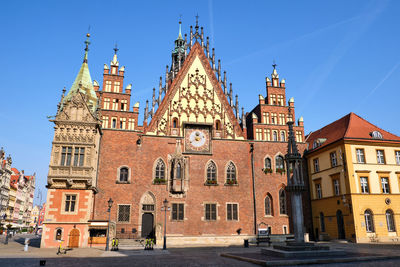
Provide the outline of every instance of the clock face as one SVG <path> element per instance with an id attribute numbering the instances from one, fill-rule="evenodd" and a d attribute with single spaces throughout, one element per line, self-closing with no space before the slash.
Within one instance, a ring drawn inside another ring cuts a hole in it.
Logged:
<path id="1" fill-rule="evenodd" d="M 210 149 L 210 131 L 208 127 L 190 127 L 190 126 L 185 129 L 185 152 L 200 153 L 207 153 L 211 152 Z"/>

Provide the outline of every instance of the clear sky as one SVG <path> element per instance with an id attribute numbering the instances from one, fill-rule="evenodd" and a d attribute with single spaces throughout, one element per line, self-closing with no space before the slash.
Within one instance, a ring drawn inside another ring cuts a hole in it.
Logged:
<path id="1" fill-rule="evenodd" d="M 265 76 L 272 73 L 271 63 L 275 59 L 280 77 L 286 79 L 287 97 L 295 97 L 296 115 L 303 116 L 306 133 L 317 129 L 349 113 L 354 112 L 387 131 L 400 135 L 398 104 L 400 77 L 400 1 L 211 1 L 70 1 L 7 1 L 2 4 L 0 49 L 1 53 L 0 76 L 0 144 L 13 159 L 13 166 L 30 174 L 37 172 L 37 187 L 45 191 L 53 130 L 53 125 L 45 116 L 54 115 L 63 87 L 70 88 L 82 63 L 85 35 L 90 24 L 91 42 L 89 56 L 89 66 L 92 79 L 102 82 L 103 63 L 110 63 L 116 41 L 120 49 L 118 54 L 120 65 L 126 65 L 125 84 L 133 83 L 131 103 L 140 102 L 140 110 L 142 119 L 145 100 L 151 98 L 153 86 L 157 88 L 159 77 L 165 73 L 165 66 L 171 64 L 171 51 L 178 32 L 178 21 L 181 14 L 183 33 L 189 33 L 189 26 L 195 24 L 195 16 L 198 12 L 200 26 L 204 26 L 205 35 L 210 36 L 211 47 L 215 47 L 216 58 L 222 60 L 222 69 L 227 71 L 228 83 L 232 81 L 234 93 L 239 95 L 239 104 L 249 111 L 258 103 L 258 94 L 265 94 Z"/>

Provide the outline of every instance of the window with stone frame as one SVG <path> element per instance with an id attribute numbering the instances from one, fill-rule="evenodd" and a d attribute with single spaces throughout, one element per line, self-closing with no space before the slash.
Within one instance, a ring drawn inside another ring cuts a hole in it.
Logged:
<path id="1" fill-rule="evenodd" d="M 110 98 L 104 98 L 104 109 L 110 109 Z"/>
<path id="2" fill-rule="evenodd" d="M 120 170 L 119 175 L 120 173 L 119 177 L 119 181 L 122 182 L 128 182 L 129 176 L 129 169 L 126 167 L 121 167 Z"/>
<path id="3" fill-rule="evenodd" d="M 285 215 L 287 215 L 287 208 L 286 197 L 286 193 L 284 189 L 281 189 L 279 192 L 279 202 L 280 210 L 280 214 Z"/>
<path id="4" fill-rule="evenodd" d="M 264 161 L 264 168 L 268 170 L 272 170 L 272 166 L 271 159 L 268 157 L 266 157 Z"/>
<path id="5" fill-rule="evenodd" d="M 128 122 L 128 130 L 134 130 L 135 119 L 130 118 Z"/>
<path id="6" fill-rule="evenodd" d="M 102 127 L 104 128 L 108 128 L 108 123 L 109 117 L 107 116 L 103 116 L 102 123 Z"/>
<path id="7" fill-rule="evenodd" d="M 81 147 L 75 147 L 74 152 L 74 166 L 83 166 L 84 164 L 85 148 Z"/>
<path id="8" fill-rule="evenodd" d="M 278 141 L 278 131 L 274 130 L 272 131 L 273 141 L 277 142 L 275 141 Z"/>
<path id="9" fill-rule="evenodd" d="M 319 159 L 317 158 L 313 160 L 314 168 L 314 172 L 319 172 L 320 171 L 319 164 Z"/>
<path id="10" fill-rule="evenodd" d="M 130 205 L 123 204 L 119 204 L 118 207 L 118 222 L 129 222 L 130 220 Z"/>
<path id="11" fill-rule="evenodd" d="M 114 92 L 119 93 L 120 89 L 120 82 L 114 82 Z"/>
<path id="12" fill-rule="evenodd" d="M 228 165 L 226 172 L 226 180 L 227 184 L 236 184 L 237 182 L 236 172 L 236 168 L 232 161 Z"/>
<path id="13" fill-rule="evenodd" d="M 62 229 L 60 228 L 56 230 L 55 240 L 60 241 L 62 240 Z"/>
<path id="14" fill-rule="evenodd" d="M 286 140 L 286 132 L 285 131 L 281 131 L 280 134 L 281 135 L 280 138 L 282 142 L 285 142 Z"/>
<path id="15" fill-rule="evenodd" d="M 111 92 L 111 88 L 112 82 L 110 81 L 106 81 L 105 92 Z"/>
<path id="16" fill-rule="evenodd" d="M 159 159 L 156 164 L 155 171 L 155 176 L 154 178 L 156 182 L 160 182 L 161 183 L 165 182 L 165 164 L 163 160 L 161 159 Z"/>
<path id="17" fill-rule="evenodd" d="M 283 171 L 285 167 L 284 163 L 284 159 L 283 156 L 279 155 L 275 157 L 275 162 L 276 168 L 277 170 L 281 170 Z"/>
<path id="18" fill-rule="evenodd" d="M 317 199 L 321 199 L 322 197 L 322 189 L 320 181 L 319 181 L 315 183 L 315 186 Z"/>
<path id="19" fill-rule="evenodd" d="M 77 195 L 73 194 L 68 194 L 66 195 L 65 196 L 65 212 L 75 212 L 76 201 Z"/>
<path id="20" fill-rule="evenodd" d="M 217 180 L 217 171 L 216 164 L 212 161 L 210 161 L 207 166 L 207 182 L 216 182 Z"/>
<path id="21" fill-rule="evenodd" d="M 180 221 L 184 220 L 184 204 L 182 203 L 172 203 L 172 220 L 176 221 Z"/>
<path id="22" fill-rule="evenodd" d="M 303 141 L 302 138 L 302 132 L 300 131 L 296 131 L 296 141 L 298 142 L 302 142 Z"/>
<path id="23" fill-rule="evenodd" d="M 238 204 L 234 203 L 227 203 L 227 220 L 230 221 L 237 221 L 238 219 Z"/>
<path id="24" fill-rule="evenodd" d="M 71 166 L 72 152 L 72 147 L 70 146 L 64 146 L 62 147 L 61 156 L 61 160 L 60 165 L 63 166 Z"/>
<path id="25" fill-rule="evenodd" d="M 217 218 L 217 204 L 212 203 L 208 203 L 204 205 L 205 207 L 205 220 L 211 221 L 215 221 Z"/>
<path id="26" fill-rule="evenodd" d="M 265 208 L 265 215 L 268 216 L 273 216 L 273 203 L 272 198 L 270 194 L 267 194 L 267 195 L 264 200 Z"/>
<path id="27" fill-rule="evenodd" d="M 340 195 L 340 183 L 338 178 L 336 179 L 334 179 L 332 180 L 333 184 L 334 195 L 336 195 L 336 196 Z"/>

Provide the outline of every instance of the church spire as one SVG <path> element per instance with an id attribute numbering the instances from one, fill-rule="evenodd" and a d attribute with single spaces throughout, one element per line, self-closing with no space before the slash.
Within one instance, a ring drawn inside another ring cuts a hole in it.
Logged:
<path id="1" fill-rule="evenodd" d="M 88 54 L 90 41 L 89 40 L 90 35 L 88 32 L 86 35 L 87 39 L 85 41 L 85 50 L 83 62 L 77 76 L 68 93 L 63 99 L 60 107 L 60 111 L 63 110 L 64 105 L 72 99 L 74 95 L 80 92 L 87 96 L 87 103 L 91 111 L 95 113 L 97 102 L 97 98 L 96 94 L 94 90 L 92 81 L 88 66 Z"/>
<path id="2" fill-rule="evenodd" d="M 186 56 L 185 49 L 186 44 L 184 39 L 182 38 L 181 29 L 181 20 L 179 20 L 179 32 L 178 37 L 175 41 L 175 47 L 173 51 L 172 52 L 172 65 L 173 77 L 175 76 L 182 66 Z"/>

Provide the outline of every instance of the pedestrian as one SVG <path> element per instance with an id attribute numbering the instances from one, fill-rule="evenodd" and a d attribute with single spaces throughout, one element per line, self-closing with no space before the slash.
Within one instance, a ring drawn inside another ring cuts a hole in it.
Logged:
<path id="1" fill-rule="evenodd" d="M 117 252 L 119 250 L 118 246 L 119 240 L 117 237 L 115 241 L 115 245 Z"/>
<path id="2" fill-rule="evenodd" d="M 111 244 L 112 246 L 111 251 L 114 251 L 115 249 L 115 238 L 113 238 Z"/>

